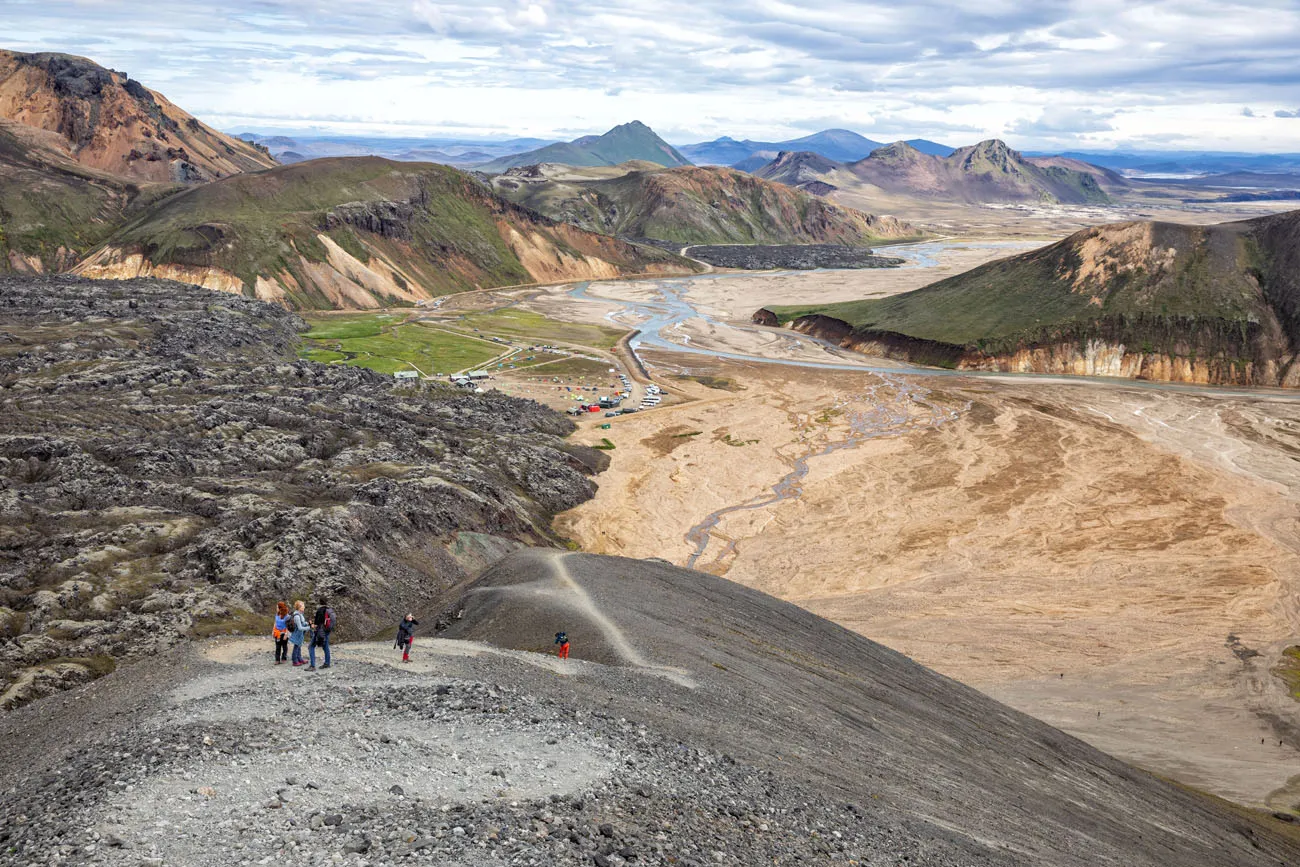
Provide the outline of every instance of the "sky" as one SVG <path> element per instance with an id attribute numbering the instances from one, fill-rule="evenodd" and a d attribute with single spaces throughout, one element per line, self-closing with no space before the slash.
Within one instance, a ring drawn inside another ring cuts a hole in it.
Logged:
<path id="1" fill-rule="evenodd" d="M 210 124 L 226 130 L 412 136 L 573 138 L 639 118 L 675 145 L 729 136 L 779 141 L 827 128 L 848 128 L 879 140 L 922 137 L 957 146 L 996 136 L 1023 150 L 1140 149 L 1300 152 L 1300 0 L 1120 2 L 1116 0 L 978 0 L 974 2 L 838 0 L 305 0 L 0 0 L 0 48 L 80 54 L 136 78 Z"/>

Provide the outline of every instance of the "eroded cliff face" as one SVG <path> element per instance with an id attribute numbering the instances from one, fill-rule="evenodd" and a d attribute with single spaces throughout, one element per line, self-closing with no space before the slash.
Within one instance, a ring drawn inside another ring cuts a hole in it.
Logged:
<path id="1" fill-rule="evenodd" d="M 952 369 L 995 372 L 1109 377 L 1207 385 L 1300 387 L 1300 368 L 1292 355 L 1256 361 L 1241 358 L 1178 356 L 1143 350 L 1117 342 L 1097 339 L 1024 348 L 1013 353 L 987 354 L 946 344 L 887 333 L 855 331 L 848 323 L 824 315 L 801 316 L 788 324 L 791 329 L 866 355 Z M 760 310 L 752 317 L 755 324 L 774 326 L 779 323 L 772 311 Z"/>
<path id="2" fill-rule="evenodd" d="M 103 248 L 70 269 L 71 274 L 92 279 L 109 280 L 156 278 L 186 283 L 212 290 L 247 296 L 293 309 L 320 307 L 365 310 L 400 304 L 415 304 L 438 296 L 426 286 L 418 252 L 398 237 L 383 246 L 362 241 L 370 255 L 364 263 L 326 234 L 317 234 L 314 239 L 326 253 L 324 261 L 313 260 L 295 250 L 294 265 L 269 275 L 257 274 L 251 293 L 244 279 L 221 267 L 152 262 L 145 253 L 112 246 Z M 574 245 L 560 243 L 548 234 L 502 221 L 497 225 L 503 241 L 527 273 L 524 282 L 554 282 L 616 278 L 634 273 L 680 274 L 683 269 L 664 263 L 646 263 L 648 267 L 634 271 L 576 248 L 585 239 L 574 239 Z M 479 286 L 484 282 L 479 268 L 463 258 L 450 257 L 440 265 Z M 38 260 L 24 263 L 20 273 L 44 273 Z M 598 245 L 586 244 L 599 254 Z M 314 297 L 318 303 L 303 302 Z"/>

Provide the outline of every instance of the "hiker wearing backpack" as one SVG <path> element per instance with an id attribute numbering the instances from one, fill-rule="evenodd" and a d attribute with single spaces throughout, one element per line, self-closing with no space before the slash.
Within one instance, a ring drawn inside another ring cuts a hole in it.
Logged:
<path id="1" fill-rule="evenodd" d="M 314 631 L 309 650 L 310 664 L 308 671 L 316 671 L 316 647 L 323 647 L 324 661 L 321 668 L 331 668 L 330 645 L 330 635 L 336 623 L 333 610 L 325 599 L 321 599 L 314 617 Z"/>
<path id="2" fill-rule="evenodd" d="M 294 602 L 294 610 L 290 619 L 290 629 L 289 642 L 293 645 L 292 658 L 292 664 L 296 667 L 306 664 L 302 657 L 302 646 L 306 636 L 308 625 L 305 615 L 305 604 L 301 599 Z"/>
<path id="3" fill-rule="evenodd" d="M 412 614 L 408 613 L 399 625 L 395 643 L 395 647 L 402 649 L 403 653 L 402 662 L 410 662 L 409 655 L 413 642 L 413 636 L 414 630 L 419 624 Z"/>
<path id="4" fill-rule="evenodd" d="M 272 633 L 275 649 L 275 664 L 278 665 L 288 660 L 289 628 L 289 608 L 286 602 L 280 600 L 277 604 L 277 609 Z"/>
<path id="5" fill-rule="evenodd" d="M 557 645 L 557 657 L 561 659 L 569 659 L 570 644 L 566 632 L 557 632 L 555 638 L 555 645 Z"/>

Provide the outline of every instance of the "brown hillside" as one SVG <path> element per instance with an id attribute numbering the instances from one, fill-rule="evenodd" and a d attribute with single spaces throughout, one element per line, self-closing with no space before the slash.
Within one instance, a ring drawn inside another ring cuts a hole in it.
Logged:
<path id="1" fill-rule="evenodd" d="M 214 130 L 125 74 L 107 69 L 85 58 L 53 53 L 27 54 L 0 50 L 0 118 L 57 134 L 68 156 L 83 166 L 140 181 L 167 182 L 200 182 L 274 166 L 276 160 L 254 146 Z"/>

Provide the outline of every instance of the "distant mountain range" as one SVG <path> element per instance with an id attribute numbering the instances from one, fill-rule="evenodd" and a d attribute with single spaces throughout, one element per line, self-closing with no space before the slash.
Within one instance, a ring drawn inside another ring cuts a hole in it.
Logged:
<path id="1" fill-rule="evenodd" d="M 618 126 L 599 136 L 585 136 L 569 142 L 549 145 L 538 149 L 493 160 L 477 167 L 483 172 L 496 173 L 517 167 L 545 163 L 554 163 L 579 167 L 616 165 L 633 160 L 641 160 L 665 166 L 691 165 L 689 160 L 661 138 L 649 127 L 638 120 Z"/>
<path id="2" fill-rule="evenodd" d="M 551 220 L 498 197 L 473 176 L 444 165 L 393 162 L 377 157 L 332 157 L 278 167 L 269 149 L 302 147 L 304 142 L 278 136 L 258 145 L 218 133 L 137 82 L 81 57 L 0 53 L 0 272 L 71 272 L 93 278 L 161 277 L 299 308 L 369 308 L 389 304 L 409 304 L 449 291 L 560 279 L 604 278 L 644 273 L 691 273 L 700 266 L 662 250 L 636 245 Z"/>
<path id="3" fill-rule="evenodd" d="M 886 240 L 918 238 L 924 233 L 894 218 L 874 216 L 812 196 L 802 191 L 726 167 L 662 167 L 642 161 L 612 169 L 586 170 L 547 164 L 512 169 L 492 179 L 493 188 L 503 196 L 546 215 L 597 232 L 630 238 L 648 238 L 684 244 L 798 244 L 821 243 L 862 246 Z"/>
<path id="4" fill-rule="evenodd" d="M 787 152 L 754 171 L 755 175 L 823 195 L 846 185 L 864 184 L 891 193 L 956 202 L 979 203 L 1031 201 L 1076 204 L 1109 202 L 1109 190 L 1118 190 L 1127 184 L 1123 177 L 1112 171 L 1063 157 L 1026 158 L 999 140 L 990 140 L 958 149 L 946 157 L 927 154 L 902 141 L 876 149 L 866 158 L 850 163 L 839 163 L 810 152 Z"/>
<path id="5" fill-rule="evenodd" d="M 1219 174 L 1233 172 L 1277 173 L 1300 174 L 1300 154 L 1256 154 L 1221 152 L 1157 151 L 1130 152 L 1120 151 L 1068 151 L 1059 155 L 1081 160 L 1091 164 L 1135 174 Z M 1034 151 L 1033 156 L 1047 155 Z"/>
<path id="6" fill-rule="evenodd" d="M 292 163 L 315 158 L 349 156 L 378 156 L 401 161 L 435 162 L 462 167 L 479 165 L 497 158 L 537 149 L 556 142 L 551 139 L 519 138 L 502 141 L 488 141 L 442 138 L 296 135 L 267 135 L 249 132 L 239 133 L 240 139 L 263 146 L 282 163 Z"/>
<path id="7" fill-rule="evenodd" d="M 817 306 L 765 309 L 754 316 L 762 324 L 785 324 L 860 351 L 950 367 L 1054 374 L 1067 373 L 1239 385 L 1300 385 L 1300 210 L 1251 220 L 1210 226 L 1190 226 L 1156 222 L 1132 222 L 1088 228 L 1045 248 L 988 264 L 911 292 L 890 297 Z"/>
<path id="8" fill-rule="evenodd" d="M 681 146 L 680 151 L 698 165 L 724 165 L 748 171 L 758 168 L 775 158 L 781 151 L 810 152 L 838 162 L 852 162 L 863 158 L 884 144 L 848 130 L 830 129 L 797 139 L 774 142 L 747 140 L 740 141 L 725 136 L 716 140 Z M 922 139 L 913 139 L 908 143 L 922 152 L 942 156 L 950 155 L 954 148 Z"/>

